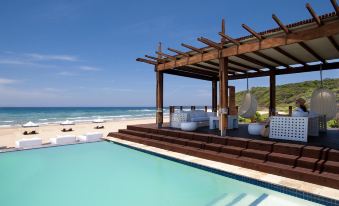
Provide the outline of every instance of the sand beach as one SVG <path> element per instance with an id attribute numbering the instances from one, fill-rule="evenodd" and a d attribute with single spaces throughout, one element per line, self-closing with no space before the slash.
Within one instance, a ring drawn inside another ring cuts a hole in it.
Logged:
<path id="1" fill-rule="evenodd" d="M 15 141 L 22 138 L 29 138 L 38 137 L 42 138 L 44 144 L 45 143 L 49 142 L 49 139 L 58 135 L 65 135 L 69 134 L 76 135 L 81 135 L 90 132 L 102 132 L 105 137 L 110 132 L 115 132 L 119 129 L 124 129 L 128 125 L 140 124 L 155 123 L 155 118 L 144 118 L 142 119 L 136 119 L 113 121 L 108 121 L 103 123 L 97 124 L 89 122 L 79 123 L 74 125 L 68 126 L 66 128 L 72 127 L 74 131 L 70 132 L 64 132 L 60 131 L 65 127 L 60 125 L 46 125 L 35 128 L 32 129 L 37 130 L 39 134 L 33 135 L 23 135 L 23 132 L 28 129 L 20 127 L 0 128 L 0 147 L 6 146 L 7 147 L 15 147 Z M 98 125 L 103 125 L 105 129 L 94 129 Z M 166 117 L 164 121 L 167 121 Z"/>

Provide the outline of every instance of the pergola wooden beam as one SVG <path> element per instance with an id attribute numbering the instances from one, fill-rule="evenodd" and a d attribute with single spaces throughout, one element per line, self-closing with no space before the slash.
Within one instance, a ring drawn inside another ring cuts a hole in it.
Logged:
<path id="1" fill-rule="evenodd" d="M 256 32 L 248 26 L 246 24 L 242 24 L 242 27 L 254 36 L 259 40 L 262 40 L 263 38 L 263 36 Z"/>
<path id="2" fill-rule="evenodd" d="M 324 58 L 323 58 L 311 48 L 304 42 L 300 42 L 299 45 L 301 46 L 306 50 L 317 59 L 320 61 L 324 63 L 326 62 Z"/>
<path id="3" fill-rule="evenodd" d="M 191 56 L 190 55 L 186 53 L 172 48 L 168 48 L 168 50 L 183 56 L 187 57 Z"/>
<path id="4" fill-rule="evenodd" d="M 191 65 L 187 66 L 186 66 L 175 68 L 182 71 L 184 71 L 189 72 L 201 75 L 210 76 L 217 76 L 218 74 L 218 72 L 210 71 L 211 70 L 206 70 L 202 68 L 191 67 L 193 66 Z"/>
<path id="5" fill-rule="evenodd" d="M 240 42 L 225 34 L 221 32 L 217 33 L 222 37 L 226 39 L 234 44 L 239 46 L 240 44 Z"/>
<path id="6" fill-rule="evenodd" d="M 267 60 L 277 64 L 281 66 L 287 67 L 291 67 L 289 65 L 282 62 L 278 60 L 268 56 L 258 51 L 257 51 L 253 52 L 253 53 L 261 57 L 262 58 L 267 59 Z"/>
<path id="7" fill-rule="evenodd" d="M 200 52 L 200 55 L 193 55 L 188 59 L 183 59 L 177 60 L 175 64 L 171 62 L 159 64 L 157 67 L 158 70 L 164 70 L 173 68 L 178 66 L 182 66 L 191 64 L 195 64 L 200 62 L 204 62 L 217 59 L 220 57 L 226 57 L 235 56 L 251 52 L 258 51 L 266 49 L 275 48 L 282 46 L 289 45 L 301 42 L 330 36 L 334 36 L 339 34 L 339 21 L 333 20 L 333 21 L 325 24 L 320 27 L 313 27 L 288 34 L 281 36 L 266 37 L 260 41 L 252 41 L 244 43 L 237 47 L 232 47 L 224 48 L 220 51 L 216 50 L 212 50 L 204 53 Z M 199 51 L 202 51 L 200 48 Z"/>
<path id="8" fill-rule="evenodd" d="M 168 70 L 164 71 L 164 73 L 169 74 L 180 76 L 191 78 L 197 79 L 210 81 L 215 80 L 216 80 L 216 78 L 211 76 L 200 75 L 198 74 L 185 71 L 179 70 Z"/>
<path id="9" fill-rule="evenodd" d="M 145 57 L 150 59 L 155 60 L 158 62 L 164 63 L 163 62 L 169 61 L 170 60 L 155 57 L 149 55 L 145 55 Z"/>
<path id="10" fill-rule="evenodd" d="M 290 33 L 290 31 L 281 21 L 274 13 L 272 16 L 273 19 L 279 26 L 286 34 Z"/>
<path id="11" fill-rule="evenodd" d="M 203 50 L 192 46 L 187 44 L 182 43 L 181 46 L 185 47 L 192 50 L 202 54 L 203 53 L 205 52 Z"/>
<path id="12" fill-rule="evenodd" d="M 228 62 L 234 65 L 244 68 L 248 70 L 254 70 L 258 72 L 260 72 L 260 70 L 256 68 L 254 68 L 248 69 L 249 66 L 238 62 L 232 60 L 228 60 Z"/>
<path id="13" fill-rule="evenodd" d="M 195 66 L 211 71 L 217 72 L 220 71 L 216 68 L 210 67 L 204 65 L 198 64 L 194 64 L 196 65 L 192 65 L 190 66 Z"/>
<path id="14" fill-rule="evenodd" d="M 301 46 L 313 56 L 319 60 L 320 61 L 325 62 L 325 59 L 323 58 L 312 49 L 304 42 L 300 42 L 299 45 Z M 291 33 L 291 32 L 280 20 L 277 16 L 273 14 L 272 17 L 276 22 L 279 26 L 286 34 Z M 309 4 L 306 5 L 308 5 L 307 8 L 313 12 L 312 15 L 315 19 L 317 16 L 320 22 L 318 25 L 322 25 L 322 22 L 321 22 L 319 17 L 315 14 L 313 10 Z M 314 14 L 315 16 L 315 17 L 313 16 Z"/>
<path id="15" fill-rule="evenodd" d="M 136 61 L 142 62 L 154 65 L 157 65 L 157 62 L 152 61 L 147 59 L 141 58 L 137 58 Z"/>
<path id="16" fill-rule="evenodd" d="M 328 38 L 331 43 L 334 47 L 334 49 L 335 47 L 338 52 L 339 52 L 339 46 L 336 42 L 335 39 L 331 36 L 328 37 Z"/>
<path id="17" fill-rule="evenodd" d="M 237 57 L 242 59 L 244 60 L 252 63 L 263 67 L 272 69 L 274 67 L 263 62 L 248 56 L 244 55 L 238 55 Z"/>
<path id="18" fill-rule="evenodd" d="M 237 68 L 230 66 L 229 65 L 229 69 L 236 72 L 246 73 L 248 71 L 241 69 Z"/>
<path id="19" fill-rule="evenodd" d="M 304 66 L 306 65 L 305 62 L 304 62 L 296 57 L 287 52 L 279 47 L 275 47 L 277 48 L 273 48 L 274 50 L 287 57 L 291 59 L 299 64 L 302 64 Z"/>
<path id="20" fill-rule="evenodd" d="M 218 49 L 222 49 L 222 46 L 220 44 L 206 38 L 202 37 L 198 38 L 197 39 L 197 40 L 211 47 Z"/>
<path id="21" fill-rule="evenodd" d="M 275 70 L 275 75 L 281 75 L 299 73 L 308 72 L 319 71 L 320 69 L 320 65 L 322 68 L 322 70 L 327 70 L 338 69 L 339 67 L 339 62 L 334 62 L 336 63 L 330 63 L 315 65 L 309 65 L 300 67 L 283 69 L 279 69 Z M 232 80 L 240 79 L 251 78 L 261 77 L 268 76 L 270 75 L 270 71 L 261 71 L 263 72 L 258 73 L 260 72 L 242 74 L 238 74 L 230 77 L 229 79 Z"/>
<path id="22" fill-rule="evenodd" d="M 314 20 L 315 20 L 318 25 L 322 25 L 322 23 L 319 17 L 313 9 L 309 3 L 307 3 L 306 6 L 307 9 L 312 16 Z"/>
<path id="23" fill-rule="evenodd" d="M 207 61 L 203 63 L 205 63 L 213 66 L 219 67 L 219 64 L 211 61 Z"/>
<path id="24" fill-rule="evenodd" d="M 162 52 L 157 52 L 155 53 L 161 56 L 163 56 L 172 60 L 176 60 L 176 57 L 166 54 Z"/>
<path id="25" fill-rule="evenodd" d="M 337 0 L 331 0 L 332 6 L 333 6 L 337 16 L 339 16 L 339 7 L 336 1 Z"/>

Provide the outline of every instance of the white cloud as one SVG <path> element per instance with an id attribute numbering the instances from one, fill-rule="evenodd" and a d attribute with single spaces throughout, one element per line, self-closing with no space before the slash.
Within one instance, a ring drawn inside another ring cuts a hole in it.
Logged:
<path id="1" fill-rule="evenodd" d="M 126 88 L 114 88 L 108 87 L 104 87 L 100 89 L 103 91 L 108 92 L 133 92 L 134 90 Z"/>
<path id="2" fill-rule="evenodd" d="M 70 72 L 66 71 L 61 72 L 57 73 L 58 75 L 65 76 L 75 76 L 75 73 Z"/>
<path id="3" fill-rule="evenodd" d="M 13 79 L 0 78 L 0 84 L 3 85 L 8 84 L 12 84 L 18 81 Z"/>
<path id="4" fill-rule="evenodd" d="M 48 88 L 43 88 L 44 91 L 49 92 L 57 93 L 60 92 L 64 92 L 64 90 L 56 88 L 46 87 Z"/>
<path id="5" fill-rule="evenodd" d="M 30 64 L 30 62 L 25 61 L 21 60 L 11 59 L 0 59 L 0 64 L 4 64 L 15 65 L 19 65 Z"/>
<path id="6" fill-rule="evenodd" d="M 100 69 L 95 67 L 89 66 L 80 66 L 79 69 L 85 71 L 99 71 Z"/>
<path id="7" fill-rule="evenodd" d="M 26 53 L 25 55 L 33 59 L 33 60 L 42 61 L 72 61 L 70 62 L 78 61 L 78 58 L 74 56 L 70 55 L 51 55 L 47 54 L 31 53 Z"/>

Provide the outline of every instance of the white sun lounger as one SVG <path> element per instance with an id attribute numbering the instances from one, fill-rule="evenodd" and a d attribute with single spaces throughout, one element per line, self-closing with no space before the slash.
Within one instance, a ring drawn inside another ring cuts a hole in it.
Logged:
<path id="1" fill-rule="evenodd" d="M 84 142 L 98 141 L 103 137 L 103 133 L 95 132 L 91 133 L 88 133 L 84 135 L 78 136 L 78 140 Z"/>
<path id="2" fill-rule="evenodd" d="M 42 145 L 42 139 L 38 137 L 36 137 L 34 138 L 27 139 L 25 138 L 21 139 L 16 141 L 16 148 L 31 148 L 38 147 Z"/>
<path id="3" fill-rule="evenodd" d="M 60 135 L 54 138 L 50 138 L 50 142 L 53 144 L 71 144 L 76 142 L 76 136 L 72 135 Z"/>

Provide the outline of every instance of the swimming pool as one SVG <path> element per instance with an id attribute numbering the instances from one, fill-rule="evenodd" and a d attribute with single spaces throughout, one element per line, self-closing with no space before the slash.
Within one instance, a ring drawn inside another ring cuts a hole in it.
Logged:
<path id="1" fill-rule="evenodd" d="M 202 205 L 206 206 L 219 205 L 270 205 L 281 206 L 306 205 L 310 206 L 319 204 L 230 178 L 153 155 L 109 142 L 92 143 L 64 146 L 4 153 L 0 154 L 0 205 L 9 206 L 16 205 L 34 206 L 47 205 L 51 206 L 70 205 L 75 206 L 98 205 L 102 206 L 111 205 L 145 205 L 197 206 Z"/>

